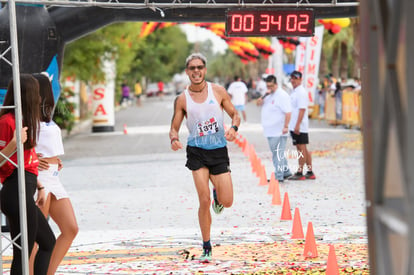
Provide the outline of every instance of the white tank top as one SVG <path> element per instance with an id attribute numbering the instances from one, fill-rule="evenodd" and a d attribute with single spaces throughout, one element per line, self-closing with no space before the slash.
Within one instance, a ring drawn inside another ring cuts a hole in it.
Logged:
<path id="1" fill-rule="evenodd" d="M 52 157 L 62 155 L 64 154 L 64 149 L 62 140 L 61 131 L 58 125 L 55 122 L 52 121 L 48 122 L 40 122 L 40 130 L 37 143 L 36 150 L 37 153 L 41 153 L 45 157 Z"/>
<path id="2" fill-rule="evenodd" d="M 208 150 L 225 147 L 227 143 L 224 134 L 223 111 L 216 98 L 212 89 L 211 83 L 207 81 L 208 94 L 206 100 L 201 103 L 194 102 L 189 93 L 188 88 L 184 91 L 186 99 L 186 104 L 187 114 L 186 123 L 189 133 L 187 144 L 189 146 L 197 147 Z"/>

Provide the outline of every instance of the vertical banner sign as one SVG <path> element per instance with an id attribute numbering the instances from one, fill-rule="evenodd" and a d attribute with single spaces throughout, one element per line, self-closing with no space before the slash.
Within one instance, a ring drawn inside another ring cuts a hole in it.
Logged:
<path id="1" fill-rule="evenodd" d="M 106 60 L 102 62 L 106 81 L 103 83 L 99 83 L 92 86 L 92 99 L 93 123 L 92 132 L 109 132 L 114 131 L 114 126 L 115 122 L 114 115 L 114 105 L 115 83 L 115 61 L 106 61 Z"/>
<path id="2" fill-rule="evenodd" d="M 317 86 L 319 82 L 319 77 L 318 79 L 320 60 L 322 47 L 324 26 L 319 26 L 315 28 L 315 36 L 307 38 L 306 53 L 306 63 L 305 67 L 303 83 L 308 93 L 309 97 L 309 101 L 310 105 L 314 105 L 315 94 Z"/>
<path id="3" fill-rule="evenodd" d="M 304 73 L 306 60 L 305 61 L 306 51 L 307 38 L 303 37 L 300 37 L 299 40 L 300 43 L 299 44 L 296 48 L 295 63 L 295 70 L 302 72 L 302 74 Z"/>
<path id="4" fill-rule="evenodd" d="M 319 26 L 315 28 L 315 35 L 312 37 L 304 38 L 305 42 L 300 39 L 301 44 L 297 47 L 296 58 L 296 69 L 303 73 L 303 79 L 302 83 L 307 91 L 309 96 L 309 104 L 310 106 L 314 105 L 315 94 L 316 88 L 319 82 L 318 78 L 320 61 L 322 47 L 324 26 Z"/>

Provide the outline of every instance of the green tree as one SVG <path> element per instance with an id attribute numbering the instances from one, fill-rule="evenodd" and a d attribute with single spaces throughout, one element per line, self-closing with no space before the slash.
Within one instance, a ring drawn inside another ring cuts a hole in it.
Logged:
<path id="1" fill-rule="evenodd" d="M 87 83 L 100 81 L 104 80 L 104 74 L 101 67 L 101 63 L 103 58 L 115 60 L 116 66 L 116 96 L 119 97 L 120 91 L 120 83 L 125 82 L 133 87 L 134 82 L 143 78 L 148 78 L 148 81 L 161 81 L 168 82 L 176 72 L 181 72 L 185 66 L 184 62 L 193 44 L 188 43 L 185 35 L 178 26 L 169 27 L 157 30 L 145 38 L 140 38 L 142 23 L 138 22 L 125 22 L 110 25 L 100 29 L 67 45 L 65 51 L 62 76 L 74 76 L 78 79 Z"/>
<path id="2" fill-rule="evenodd" d="M 132 79 L 140 79 L 144 76 L 147 80 L 147 82 L 170 81 L 173 75 L 176 73 L 182 72 L 185 68 L 185 58 L 189 55 L 192 45 L 187 42 L 186 35 L 182 32 L 180 28 L 176 26 L 164 28 L 155 31 L 143 39 L 138 42 L 138 47 L 133 60 L 130 64 L 130 71 L 125 76 Z"/>
<path id="3" fill-rule="evenodd" d="M 236 75 L 241 76 L 243 79 L 248 76 L 248 71 L 246 65 L 241 62 L 240 58 L 229 49 L 223 54 L 216 55 L 209 64 L 207 74 L 207 78 L 211 80 L 218 78 L 224 83 L 226 83 L 233 80 L 233 77 Z"/>
<path id="4" fill-rule="evenodd" d="M 131 61 L 135 58 L 135 53 L 139 46 L 136 42 L 139 36 L 142 23 L 135 23 L 128 22 L 109 25 L 71 43 L 66 46 L 63 64 L 63 76 L 74 76 L 78 79 L 86 82 L 103 80 L 104 75 L 101 69 L 101 64 L 102 58 L 116 59 L 116 64 L 117 76 L 122 75 L 129 71 Z"/>

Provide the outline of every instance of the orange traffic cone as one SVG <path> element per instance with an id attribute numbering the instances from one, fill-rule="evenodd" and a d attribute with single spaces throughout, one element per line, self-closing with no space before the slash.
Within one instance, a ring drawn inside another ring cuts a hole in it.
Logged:
<path id="1" fill-rule="evenodd" d="M 129 133 L 127 131 L 127 126 L 125 123 L 123 126 L 123 130 L 124 134 L 125 134 Z"/>
<path id="2" fill-rule="evenodd" d="M 247 156 L 250 160 L 250 158 L 254 151 L 254 145 L 251 144 L 247 147 L 246 152 L 246 158 Z"/>
<path id="3" fill-rule="evenodd" d="M 307 230 L 305 243 L 304 254 L 305 258 L 314 258 L 318 257 L 318 254 L 315 240 L 314 235 L 313 229 L 312 222 L 309 222 L 308 225 Z"/>
<path id="4" fill-rule="evenodd" d="M 261 169 L 262 163 L 261 165 L 261 160 L 260 158 L 256 156 L 254 164 L 253 163 L 254 168 L 252 169 L 254 173 L 255 173 L 257 177 L 260 177 Z"/>
<path id="5" fill-rule="evenodd" d="M 249 148 L 250 146 L 247 140 L 246 139 L 245 137 L 243 144 L 242 150 L 244 154 L 244 155 L 248 157 L 249 155 Z"/>
<path id="6" fill-rule="evenodd" d="M 299 210 L 299 208 L 295 208 L 294 216 L 293 221 L 293 225 L 292 230 L 291 239 L 304 239 L 304 235 L 301 220 Z"/>
<path id="7" fill-rule="evenodd" d="M 274 172 L 271 173 L 271 174 L 268 190 L 267 194 L 272 194 L 274 193 L 275 185 L 275 181 L 276 181 Z"/>
<path id="8" fill-rule="evenodd" d="M 240 147 L 242 150 L 243 151 L 244 151 L 246 144 L 246 138 L 241 138 L 240 141 Z"/>
<path id="9" fill-rule="evenodd" d="M 334 245 L 329 245 L 329 253 L 327 262 L 326 275 L 339 275 L 339 270 L 337 262 L 335 250 Z"/>
<path id="10" fill-rule="evenodd" d="M 265 167 L 264 165 L 261 166 L 260 179 L 259 186 L 264 186 L 268 184 L 267 180 L 267 176 L 266 172 Z"/>
<path id="11" fill-rule="evenodd" d="M 252 169 L 252 173 L 256 174 L 257 164 L 258 159 L 256 154 L 254 150 L 254 148 L 252 145 L 251 154 L 250 153 L 249 158 L 251 165 Z"/>
<path id="12" fill-rule="evenodd" d="M 240 146 L 240 139 L 238 137 L 233 141 L 236 145 Z"/>
<path id="13" fill-rule="evenodd" d="M 274 185 L 274 189 L 272 199 L 272 205 L 281 205 L 281 199 L 279 187 L 279 184 L 277 180 L 275 180 Z"/>
<path id="14" fill-rule="evenodd" d="M 292 219 L 288 194 L 286 191 L 284 194 L 284 199 L 283 203 L 282 212 L 280 220 L 292 220 Z"/>

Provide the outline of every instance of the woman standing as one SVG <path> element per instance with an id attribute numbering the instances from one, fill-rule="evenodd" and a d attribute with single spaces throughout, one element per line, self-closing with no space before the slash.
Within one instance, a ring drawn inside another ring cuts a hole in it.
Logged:
<path id="1" fill-rule="evenodd" d="M 56 244 L 51 257 L 49 268 L 47 274 L 54 275 L 58 267 L 71 245 L 78 232 L 78 227 L 73 208 L 68 195 L 59 179 L 59 172 L 62 166 L 59 156 L 64 154 L 61 132 L 60 128 L 52 119 L 54 107 L 54 98 L 50 81 L 47 75 L 39 74 L 32 75 L 38 80 L 40 87 L 40 95 L 41 99 L 40 110 L 40 130 L 37 143 L 36 150 L 40 157 L 39 175 L 38 180 L 45 187 L 46 199 L 45 204 L 40 208 L 45 217 L 51 216 L 58 226 L 61 233 L 57 239 Z"/>
<path id="2" fill-rule="evenodd" d="M 23 126 L 27 128 L 27 140 L 24 144 L 24 168 L 26 195 L 27 226 L 28 252 L 32 251 L 35 241 L 39 244 L 39 249 L 34 264 L 34 274 L 47 274 L 50 259 L 55 243 L 55 237 L 47 221 L 36 204 L 41 205 L 44 203 L 45 195 L 43 186 L 37 182 L 38 168 L 38 160 L 35 150 L 39 125 L 39 108 L 40 102 L 39 85 L 36 79 L 30 75 L 23 73 L 20 77 L 22 114 L 23 116 Z M 9 223 L 11 239 L 15 239 L 20 233 L 19 195 L 18 188 L 18 175 L 16 167 L 9 162 L 5 162 L 0 168 L 0 181 L 3 185 L 1 191 L 0 197 L 1 203 L 1 210 L 7 218 Z M 0 150 L 4 150 L 13 140 L 15 129 L 15 114 L 13 108 L 9 108 L 0 110 Z M 10 275 L 22 275 L 21 248 L 13 244 L 13 257 Z M 3 106 L 14 106 L 14 88 L 13 81 L 10 81 L 4 101 Z M 17 154 L 12 154 L 10 159 L 17 164 Z M 35 203 L 34 196 L 37 188 L 38 194 L 38 198 Z M 20 236 L 16 241 L 19 246 L 22 244 Z"/>

